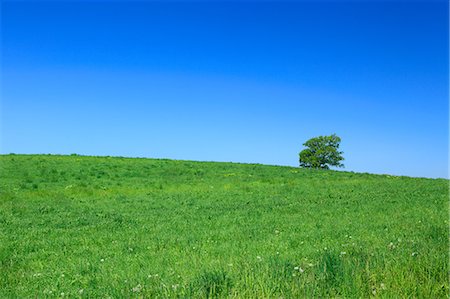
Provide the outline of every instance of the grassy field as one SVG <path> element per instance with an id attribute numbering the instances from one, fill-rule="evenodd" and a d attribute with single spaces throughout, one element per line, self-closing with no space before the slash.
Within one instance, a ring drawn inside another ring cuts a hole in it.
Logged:
<path id="1" fill-rule="evenodd" d="M 120 298 L 190 297 L 287 298 L 320 297 L 447 298 L 449 293 L 448 270 L 448 210 L 449 181 L 331 171 L 325 171 L 261 165 L 102 157 L 31 155 L 2 155 L 0 159 L 0 298 L 44 298 L 49 297 Z"/>

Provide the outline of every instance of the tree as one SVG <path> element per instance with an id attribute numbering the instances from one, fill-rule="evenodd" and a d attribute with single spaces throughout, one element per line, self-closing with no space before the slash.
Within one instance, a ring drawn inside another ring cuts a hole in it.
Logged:
<path id="1" fill-rule="evenodd" d="M 306 148 L 299 153 L 299 157 L 300 167 L 322 169 L 329 169 L 330 166 L 343 167 L 345 166 L 340 162 L 345 159 L 342 156 L 343 152 L 339 150 L 339 146 L 342 139 L 335 134 L 328 136 L 320 136 L 310 139 L 303 144 Z"/>

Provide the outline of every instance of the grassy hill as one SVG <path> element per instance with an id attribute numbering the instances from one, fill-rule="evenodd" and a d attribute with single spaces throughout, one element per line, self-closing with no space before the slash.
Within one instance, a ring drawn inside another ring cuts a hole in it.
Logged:
<path id="1" fill-rule="evenodd" d="M 32 155 L 2 155 L 0 159 L 0 298 L 91 297 L 111 298 L 149 297 L 237 297 L 254 298 L 283 297 L 388 297 L 443 298 L 448 296 L 448 207 L 449 181 L 441 179 L 427 179 L 303 169 L 263 165 L 101 157 Z"/>

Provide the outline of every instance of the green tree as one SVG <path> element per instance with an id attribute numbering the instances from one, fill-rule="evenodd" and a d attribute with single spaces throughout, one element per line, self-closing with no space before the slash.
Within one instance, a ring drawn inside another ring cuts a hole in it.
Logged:
<path id="1" fill-rule="evenodd" d="M 320 136 L 310 139 L 303 144 L 306 148 L 299 153 L 299 157 L 300 167 L 322 169 L 329 169 L 330 166 L 343 167 L 345 166 L 340 162 L 345 159 L 342 156 L 343 152 L 339 150 L 339 146 L 342 139 L 335 134 L 328 136 Z"/>

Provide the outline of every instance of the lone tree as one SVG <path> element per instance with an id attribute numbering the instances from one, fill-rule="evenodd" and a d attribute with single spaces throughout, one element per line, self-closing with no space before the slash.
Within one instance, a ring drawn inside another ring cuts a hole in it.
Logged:
<path id="1" fill-rule="evenodd" d="M 342 139 L 335 134 L 328 136 L 320 136 L 310 139 L 303 144 L 306 148 L 299 153 L 299 157 L 300 167 L 322 169 L 329 169 L 330 166 L 343 167 L 345 166 L 340 162 L 345 159 L 342 156 L 343 152 L 338 150 L 341 140 Z"/>

